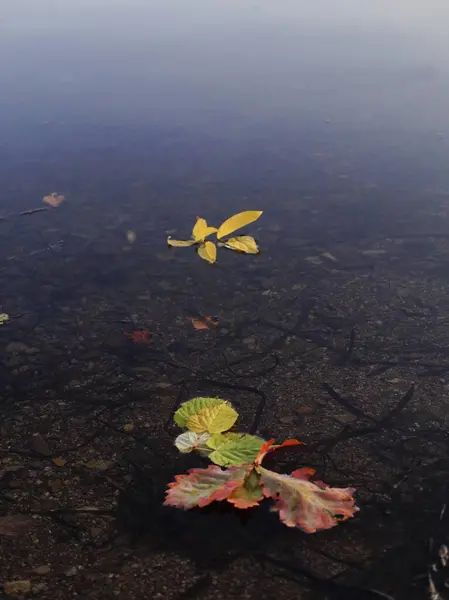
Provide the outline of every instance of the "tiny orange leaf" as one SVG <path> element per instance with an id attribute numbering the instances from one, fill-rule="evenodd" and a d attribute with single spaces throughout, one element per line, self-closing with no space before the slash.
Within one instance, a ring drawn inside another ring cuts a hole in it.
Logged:
<path id="1" fill-rule="evenodd" d="M 55 457 L 57 458 L 53 458 L 52 461 L 55 465 L 59 467 L 63 467 L 66 463 L 66 460 L 60 457 Z"/>
<path id="2" fill-rule="evenodd" d="M 43 197 L 42 201 L 49 206 L 53 208 L 57 207 L 65 200 L 65 196 L 61 194 L 57 194 L 56 192 L 53 192 Z"/>

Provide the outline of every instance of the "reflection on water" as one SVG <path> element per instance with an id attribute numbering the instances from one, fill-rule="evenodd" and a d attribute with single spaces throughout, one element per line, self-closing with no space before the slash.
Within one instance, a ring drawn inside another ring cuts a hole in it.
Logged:
<path id="1" fill-rule="evenodd" d="M 238 597 L 375 598 L 377 589 L 395 598 L 426 598 L 426 569 L 447 537 L 443 505 L 447 498 L 448 286 L 449 267 L 447 137 L 448 47 L 446 2 L 375 3 L 287 0 L 282 2 L 97 0 L 58 3 L 4 0 L 0 14 L 0 216 L 44 206 L 41 199 L 54 192 L 66 196 L 59 207 L 1 220 L 0 311 L 11 317 L 0 329 L 1 411 L 0 514 L 36 514 L 37 535 L 8 538 L 7 556 L 0 556 L 6 579 L 30 579 L 40 597 L 102 596 L 172 598 Z M 337 528 L 311 537 L 282 526 L 266 510 L 238 512 L 222 507 L 184 513 L 162 507 L 163 491 L 173 475 L 199 465 L 197 457 L 179 456 L 173 446 L 172 412 L 179 403 L 195 395 L 219 395 L 232 401 L 241 415 L 244 430 L 279 439 L 298 437 L 308 443 L 303 453 L 287 453 L 276 467 L 285 472 L 307 463 L 332 485 L 357 487 L 360 514 Z M 213 268 L 185 249 L 166 249 L 166 235 L 187 240 L 196 214 L 215 224 L 243 209 L 265 210 L 262 218 L 251 227 L 263 251 L 259 257 L 246 257 L 223 251 Z M 44 539 L 50 572 L 39 582 L 31 569 L 41 565 Z M 196 330 L 191 319 L 218 316 L 217 328 Z M 134 344 L 134 330 L 148 330 L 145 344 Z M 108 461 L 106 471 L 85 466 L 99 460 Z M 444 568 L 434 581 L 442 587 Z"/>

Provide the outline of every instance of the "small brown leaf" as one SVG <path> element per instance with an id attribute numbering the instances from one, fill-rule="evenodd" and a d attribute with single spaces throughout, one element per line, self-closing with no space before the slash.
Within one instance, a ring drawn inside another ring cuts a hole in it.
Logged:
<path id="1" fill-rule="evenodd" d="M 53 458 L 52 461 L 55 465 L 59 467 L 63 467 L 66 463 L 65 459 L 64 459 L 60 457 L 56 457 L 58 458 Z"/>
<path id="2" fill-rule="evenodd" d="M 124 425 L 124 431 L 127 433 L 131 433 L 134 429 L 134 424 L 132 423 L 128 423 Z"/>
<path id="3" fill-rule="evenodd" d="M 194 328 L 198 330 L 210 330 L 218 326 L 219 322 L 218 317 L 214 316 L 207 316 L 203 318 L 197 317 L 189 317 L 190 320 Z"/>
<path id="4" fill-rule="evenodd" d="M 57 194 L 56 192 L 53 192 L 43 197 L 42 201 L 49 206 L 53 208 L 57 207 L 65 200 L 65 196 L 61 194 Z"/>
<path id="5" fill-rule="evenodd" d="M 46 565 L 40 565 L 32 569 L 33 572 L 38 575 L 44 575 L 48 574 L 51 570 L 50 566 Z"/>

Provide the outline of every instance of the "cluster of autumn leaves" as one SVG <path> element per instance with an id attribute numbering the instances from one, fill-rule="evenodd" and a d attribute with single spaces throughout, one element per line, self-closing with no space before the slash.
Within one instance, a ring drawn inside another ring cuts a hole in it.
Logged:
<path id="1" fill-rule="evenodd" d="M 276 446 L 273 440 L 266 441 L 257 436 L 229 431 L 238 418 L 238 414 L 229 402 L 219 398 L 199 397 L 183 403 L 174 415 L 175 424 L 186 430 L 176 438 L 175 445 L 181 453 L 196 451 L 214 463 L 206 468 L 192 468 L 187 474 L 176 475 L 175 481 L 169 484 L 166 494 L 165 505 L 186 509 L 203 507 L 215 501 L 226 501 L 241 509 L 258 506 L 265 497 L 275 501 L 272 510 L 278 513 L 281 521 L 289 527 L 297 527 L 308 533 L 334 527 L 340 521 L 353 516 L 359 510 L 353 497 L 354 488 L 332 488 L 320 481 L 309 481 L 316 471 L 307 467 L 295 470 L 290 475 L 277 473 L 261 466 L 265 456 L 282 447 L 302 445 L 298 440 L 288 440 Z"/>
<path id="2" fill-rule="evenodd" d="M 216 234 L 218 246 L 224 247 L 239 252 L 249 254 L 259 254 L 259 249 L 256 241 L 253 237 L 245 235 L 228 238 L 230 234 L 255 221 L 262 215 L 262 211 L 245 211 L 232 216 L 226 220 L 217 228 L 208 225 L 205 219 L 198 217 L 192 231 L 192 236 L 190 240 L 174 240 L 169 236 L 167 240 L 168 245 L 174 247 L 181 247 L 196 246 L 198 255 L 203 259 L 210 263 L 215 263 L 217 258 L 217 248 L 216 244 L 209 240 L 205 240 L 211 235 Z"/>

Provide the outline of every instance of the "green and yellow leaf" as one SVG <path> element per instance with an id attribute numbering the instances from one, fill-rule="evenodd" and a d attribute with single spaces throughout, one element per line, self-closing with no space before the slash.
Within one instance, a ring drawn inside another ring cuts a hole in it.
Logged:
<path id="1" fill-rule="evenodd" d="M 231 249 L 235 251 L 244 253 L 249 254 L 257 254 L 260 252 L 255 239 L 250 236 L 239 236 L 232 238 L 230 238 L 221 244 L 225 247 Z"/>
<path id="2" fill-rule="evenodd" d="M 192 231 L 192 237 L 195 242 L 201 242 L 205 240 L 205 238 L 214 233 L 217 232 L 217 228 L 208 226 L 206 220 L 202 218 L 198 217 Z"/>
<path id="3" fill-rule="evenodd" d="M 196 414 L 204 408 L 216 406 L 220 404 L 228 404 L 227 401 L 220 398 L 208 397 L 197 397 L 181 404 L 181 405 L 174 414 L 174 421 L 179 427 L 183 428 L 187 427 L 187 423 L 190 417 Z"/>
<path id="4" fill-rule="evenodd" d="M 209 459 L 216 464 L 226 467 L 233 465 L 241 465 L 247 463 L 253 463 L 261 448 L 264 443 L 264 439 L 247 434 L 233 433 L 219 433 L 211 436 L 205 443 L 212 451 L 209 455 Z"/>
<path id="5" fill-rule="evenodd" d="M 220 239 L 249 224 L 257 220 L 262 215 L 263 211 L 245 211 L 232 216 L 221 224 L 217 231 L 217 238 Z"/>
<path id="6" fill-rule="evenodd" d="M 217 250 L 216 245 L 212 242 L 206 241 L 199 246 L 197 252 L 200 257 L 208 262 L 212 264 L 216 262 Z"/>
<path id="7" fill-rule="evenodd" d="M 202 409 L 187 420 L 187 428 L 191 431 L 201 434 L 206 432 L 212 434 L 221 433 L 230 429 L 234 424 L 238 418 L 238 414 L 228 403 L 221 403 L 214 406 L 209 406 Z"/>
<path id="8" fill-rule="evenodd" d="M 169 246 L 176 247 L 188 247 L 193 245 L 196 243 L 195 240 L 177 240 L 173 239 L 169 236 L 167 239 L 167 243 Z"/>

